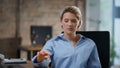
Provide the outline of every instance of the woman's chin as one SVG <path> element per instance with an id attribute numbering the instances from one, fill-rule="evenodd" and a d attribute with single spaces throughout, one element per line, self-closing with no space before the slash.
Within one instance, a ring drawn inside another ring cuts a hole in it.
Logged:
<path id="1" fill-rule="evenodd" d="M 68 31 L 65 33 L 69 34 L 73 34 L 75 32 L 73 31 Z"/>

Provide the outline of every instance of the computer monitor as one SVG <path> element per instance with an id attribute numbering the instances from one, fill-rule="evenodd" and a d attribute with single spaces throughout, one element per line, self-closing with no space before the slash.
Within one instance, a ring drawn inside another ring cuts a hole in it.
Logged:
<path id="1" fill-rule="evenodd" d="M 32 45 L 40 45 L 38 44 L 44 45 L 46 41 L 52 37 L 52 27 L 50 26 L 31 26 L 31 32 L 30 30 L 31 34 L 30 32 L 31 36 L 31 41 Z"/>

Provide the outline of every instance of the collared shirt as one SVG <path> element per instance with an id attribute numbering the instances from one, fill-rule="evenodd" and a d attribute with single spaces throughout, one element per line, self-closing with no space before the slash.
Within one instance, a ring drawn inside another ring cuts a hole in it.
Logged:
<path id="1" fill-rule="evenodd" d="M 97 50 L 96 45 L 93 40 L 90 39 L 82 35 L 80 35 L 81 37 L 79 41 L 77 42 L 76 46 L 72 46 L 74 45 L 62 35 L 64 34 L 61 34 L 56 37 L 48 41 L 47 42 L 44 46 L 42 50 L 46 50 L 50 52 L 52 55 L 47 59 L 41 62 L 37 62 L 36 58 L 38 57 L 34 56 L 32 60 L 34 66 L 37 66 L 41 68 L 43 67 L 44 68 L 48 66 L 49 62 L 51 62 L 51 68 L 101 68 L 101 65 L 99 59 Z"/>

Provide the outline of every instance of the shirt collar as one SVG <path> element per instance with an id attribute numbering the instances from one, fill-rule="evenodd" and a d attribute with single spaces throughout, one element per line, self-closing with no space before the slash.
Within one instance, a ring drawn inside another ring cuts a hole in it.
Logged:
<path id="1" fill-rule="evenodd" d="M 58 39 L 64 39 L 65 40 L 64 36 L 63 38 L 64 33 L 59 34 L 55 39 L 57 40 Z M 85 35 L 79 34 L 81 38 L 81 39 L 85 39 L 87 37 L 83 36 Z"/>

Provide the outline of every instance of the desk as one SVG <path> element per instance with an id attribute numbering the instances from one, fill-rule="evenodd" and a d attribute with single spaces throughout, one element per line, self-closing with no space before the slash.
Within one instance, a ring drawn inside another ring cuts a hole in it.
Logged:
<path id="1" fill-rule="evenodd" d="M 21 64 L 5 64 L 0 67 L 1 68 L 34 68 L 31 61 L 27 61 L 27 63 Z"/>
<path id="2" fill-rule="evenodd" d="M 25 64 L 21 64 L 19 65 L 25 68 L 34 68 L 32 62 L 33 61 L 27 61 L 27 63 Z"/>
<path id="3" fill-rule="evenodd" d="M 20 52 L 21 50 L 27 52 L 27 56 L 28 60 L 31 60 L 33 56 L 33 52 L 36 51 L 40 51 L 41 50 L 43 46 L 41 45 L 31 46 L 33 45 L 30 45 L 26 46 L 20 46 L 19 49 L 19 54 L 22 54 Z"/>

